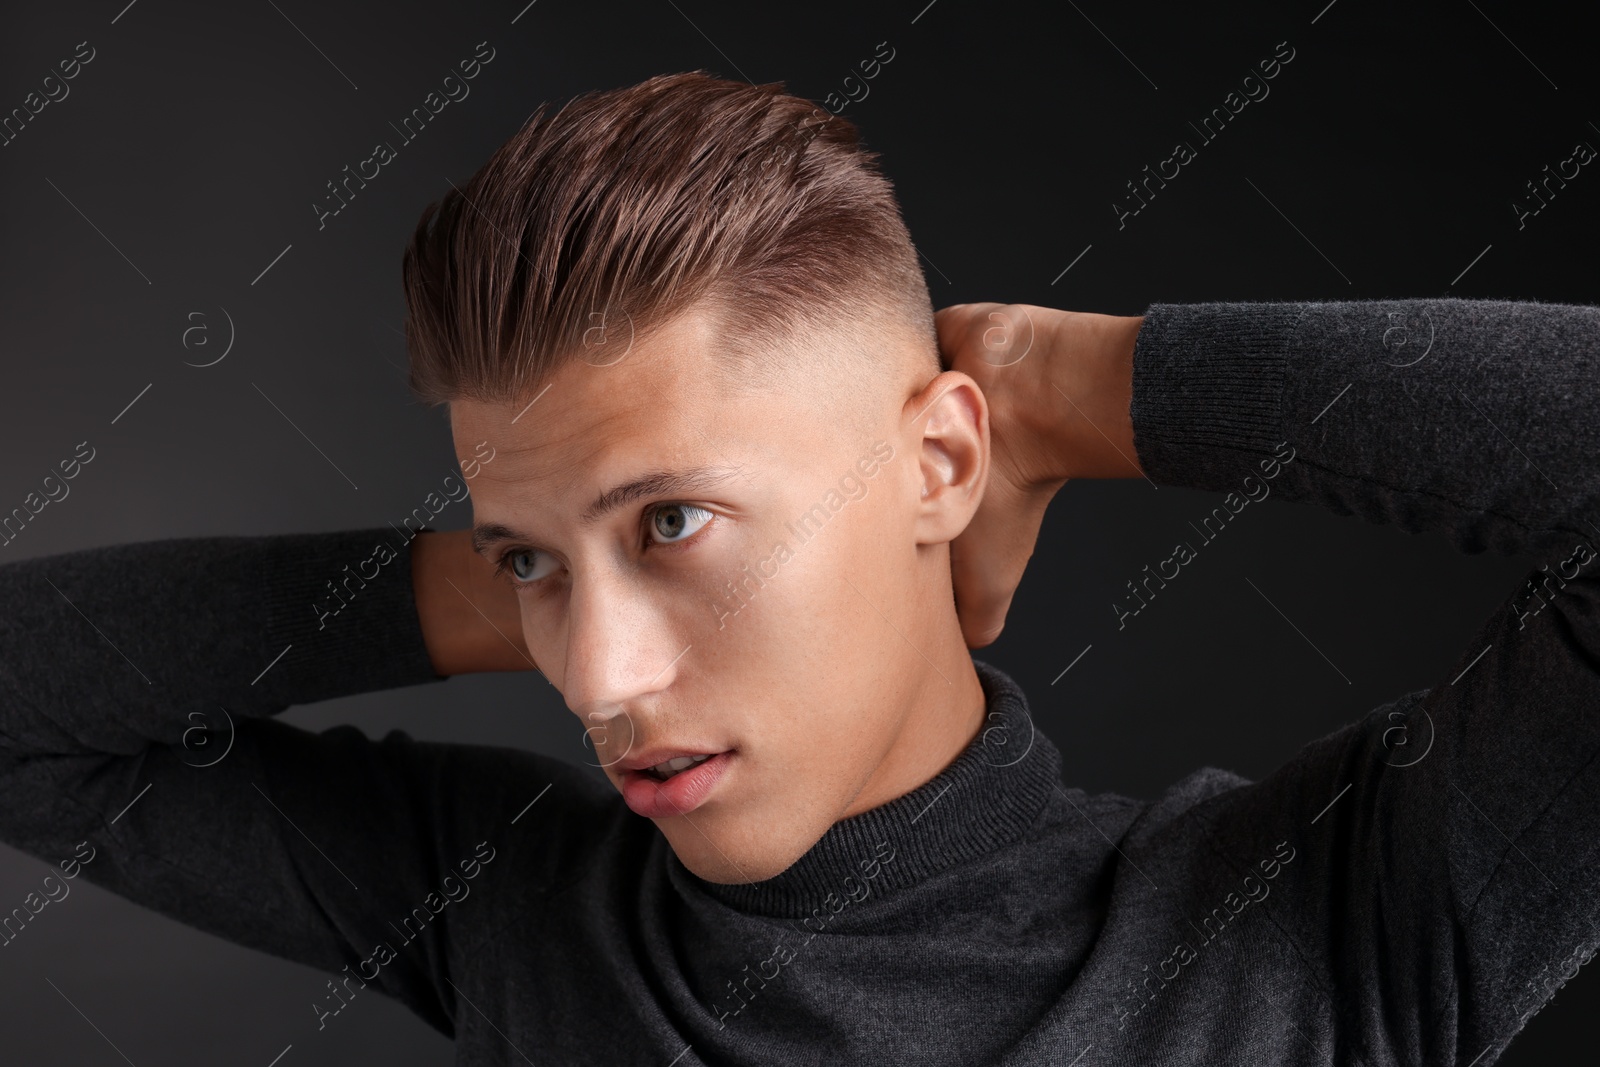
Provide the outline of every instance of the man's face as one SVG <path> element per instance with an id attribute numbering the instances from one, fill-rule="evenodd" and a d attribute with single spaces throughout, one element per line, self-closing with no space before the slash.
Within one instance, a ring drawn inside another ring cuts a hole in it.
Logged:
<path id="1" fill-rule="evenodd" d="M 559 368 L 534 394 L 509 403 L 454 401 L 450 412 L 458 456 L 470 457 L 472 443 L 489 440 L 497 457 L 473 479 L 474 525 L 504 527 L 503 538 L 480 548 L 518 590 L 527 648 L 588 733 L 597 761 L 634 811 L 654 820 L 686 866 L 711 882 L 747 882 L 774 876 L 798 858 L 838 819 L 888 800 L 920 782 L 897 783 L 918 761 L 919 746 L 948 744 L 976 721 L 928 730 L 924 717 L 949 705 L 951 681 L 927 657 L 949 664 L 948 620 L 953 627 L 944 536 L 928 538 L 920 390 L 904 359 L 885 360 L 894 384 L 844 383 L 845 388 L 810 388 L 802 371 L 781 387 L 759 392 L 719 386 L 713 371 L 715 328 L 709 317 L 690 311 L 636 342 L 626 356 L 605 367 L 578 359 Z M 695 485 L 645 484 L 621 495 L 609 492 L 645 476 L 707 469 Z M 662 781 L 648 766 L 677 756 L 707 758 Z"/>

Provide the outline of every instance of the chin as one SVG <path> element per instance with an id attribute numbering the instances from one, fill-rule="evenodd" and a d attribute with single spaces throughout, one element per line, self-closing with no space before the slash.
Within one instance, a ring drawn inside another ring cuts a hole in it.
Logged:
<path id="1" fill-rule="evenodd" d="M 736 884 L 763 881 L 779 874 L 793 864 L 809 847 L 808 843 L 789 843 L 766 840 L 757 849 L 741 848 L 735 843 L 710 837 L 701 832 L 704 828 L 703 823 L 700 827 L 680 825 L 663 832 L 681 863 L 696 876 L 708 882 L 724 884 Z"/>

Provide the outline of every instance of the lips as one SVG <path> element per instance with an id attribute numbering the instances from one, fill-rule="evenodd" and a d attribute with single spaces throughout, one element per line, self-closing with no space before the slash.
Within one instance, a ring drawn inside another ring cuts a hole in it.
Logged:
<path id="1" fill-rule="evenodd" d="M 735 755 L 731 750 L 713 753 L 657 749 L 619 762 L 622 796 L 631 811 L 646 818 L 659 819 L 687 813 L 702 805 L 725 775 Z M 651 769 L 659 764 L 699 756 L 706 757 L 662 780 Z"/>

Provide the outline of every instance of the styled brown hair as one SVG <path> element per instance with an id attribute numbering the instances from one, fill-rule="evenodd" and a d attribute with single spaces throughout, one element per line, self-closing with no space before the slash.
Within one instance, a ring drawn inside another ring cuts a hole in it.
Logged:
<path id="1" fill-rule="evenodd" d="M 547 118 L 543 104 L 467 183 L 427 206 L 403 256 L 410 388 L 431 406 L 459 398 L 509 402 L 573 357 L 604 365 L 596 328 L 639 337 L 698 302 L 716 314 L 726 344 L 717 373 L 755 383 L 772 382 L 807 330 L 839 331 L 855 340 L 853 370 L 891 362 L 875 351 L 872 327 L 897 320 L 917 332 L 930 378 L 941 370 L 929 292 L 890 183 L 851 122 L 783 91 L 783 82 L 753 85 L 694 71 L 653 77 L 634 86 L 580 94 Z"/>

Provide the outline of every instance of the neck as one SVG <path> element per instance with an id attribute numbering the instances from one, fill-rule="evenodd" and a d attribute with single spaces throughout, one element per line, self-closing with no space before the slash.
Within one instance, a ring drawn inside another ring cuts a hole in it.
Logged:
<path id="1" fill-rule="evenodd" d="M 907 711 L 896 741 L 841 819 L 876 807 L 920 787 L 944 770 L 970 745 L 982 727 L 987 710 L 985 693 L 952 611 L 948 623 L 925 647 L 925 656 L 917 656 L 912 669 L 918 682 L 906 696 Z"/>
<path id="2" fill-rule="evenodd" d="M 872 895 L 884 896 L 911 889 L 950 867 L 982 860 L 987 854 L 1025 838 L 1060 787 L 1061 757 L 1046 735 L 1035 730 L 1025 696 L 1016 682 L 997 668 L 970 658 L 987 701 L 980 734 L 950 765 L 921 786 L 882 805 L 835 822 L 813 847 L 782 873 L 760 882 L 724 884 L 703 881 L 688 871 L 668 848 L 669 873 L 680 893 L 711 896 L 724 904 L 751 914 L 800 919 L 839 912 L 841 901 L 863 901 L 862 888 L 870 882 Z"/>

